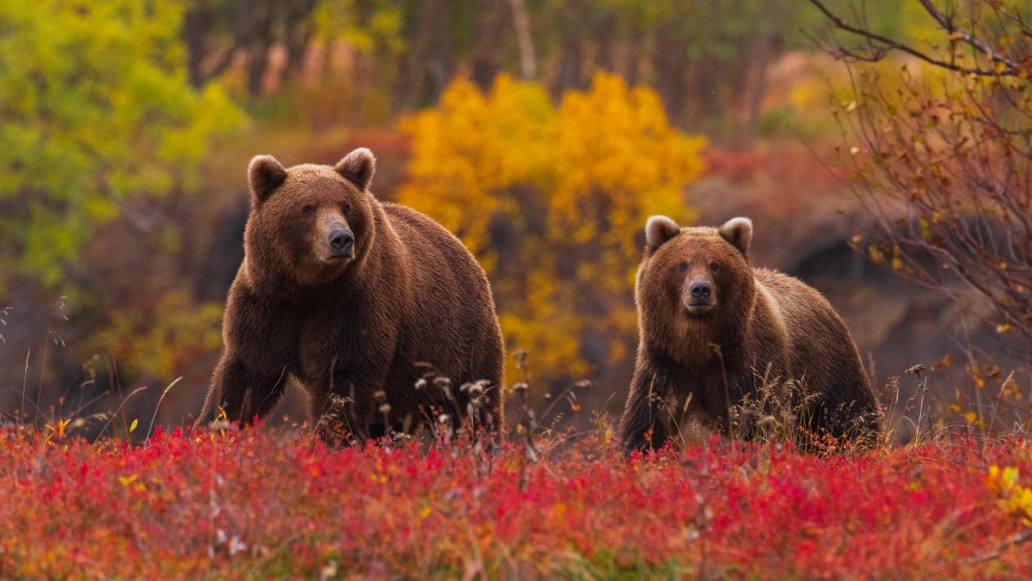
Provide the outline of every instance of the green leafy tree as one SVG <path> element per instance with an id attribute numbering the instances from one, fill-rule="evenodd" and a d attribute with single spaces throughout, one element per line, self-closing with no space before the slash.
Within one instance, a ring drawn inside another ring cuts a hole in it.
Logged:
<path id="1" fill-rule="evenodd" d="M 120 204 L 138 196 L 158 196 L 195 187 L 199 179 L 199 167 L 211 135 L 242 122 L 242 115 L 216 83 L 199 92 L 190 87 L 180 31 L 185 3 L 177 0 L 118 0 L 90 1 L 39 0 L 0 3 L 0 149 L 0 264 L 0 286 L 15 272 L 35 278 L 49 287 L 60 283 L 77 267 L 81 249 L 99 227 L 119 214 Z"/>

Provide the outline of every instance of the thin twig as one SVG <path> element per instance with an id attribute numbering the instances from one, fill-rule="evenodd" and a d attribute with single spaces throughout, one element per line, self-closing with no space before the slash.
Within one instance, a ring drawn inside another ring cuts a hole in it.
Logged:
<path id="1" fill-rule="evenodd" d="M 117 417 L 122 409 L 129 400 L 138 393 L 147 389 L 148 389 L 148 386 L 141 386 L 128 394 L 99 433 L 98 438 L 103 435 L 108 428 L 115 417 Z M 126 432 L 128 432 L 128 427 L 126 427 Z"/>
<path id="2" fill-rule="evenodd" d="M 980 563 L 999 558 L 1007 548 L 1017 545 L 1032 539 L 1032 527 L 1005 539 L 999 543 L 993 551 L 967 559 L 962 563 L 967 564 L 973 564 Z"/>
<path id="3" fill-rule="evenodd" d="M 910 46 L 863 28 L 852 25 L 834 13 L 820 0 L 809 0 L 836 28 L 879 44 L 870 48 L 878 52 L 866 56 L 842 47 L 838 47 L 839 55 L 863 61 L 874 62 L 881 61 L 887 53 L 894 50 L 903 52 L 935 66 L 954 71 L 981 76 L 1005 77 L 1019 77 L 1023 70 L 1021 66 L 992 49 L 971 34 L 957 28 L 950 19 L 926 0 L 920 0 L 925 9 L 946 31 L 957 35 L 968 44 L 986 54 L 993 62 L 1003 64 L 1003 70 L 989 69 L 978 67 L 964 67 L 950 61 L 942 60 Z"/>
<path id="4" fill-rule="evenodd" d="M 146 439 L 150 439 L 154 423 L 161 404 L 164 398 L 167 394 L 177 383 L 184 378 L 180 376 L 170 383 L 165 389 L 161 395 L 153 413 L 151 421 L 146 434 Z"/>

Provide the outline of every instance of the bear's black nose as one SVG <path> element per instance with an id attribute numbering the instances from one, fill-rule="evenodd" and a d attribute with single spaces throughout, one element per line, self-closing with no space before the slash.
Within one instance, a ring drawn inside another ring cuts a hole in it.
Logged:
<path id="1" fill-rule="evenodd" d="M 690 294 L 694 300 L 705 301 L 709 299 L 711 292 L 710 284 L 706 282 L 693 282 L 690 286 Z"/>
<path id="2" fill-rule="evenodd" d="M 332 249 L 337 252 L 342 252 L 346 251 L 352 247 L 354 243 L 354 235 L 350 230 L 340 229 L 331 232 L 329 236 L 329 242 Z"/>

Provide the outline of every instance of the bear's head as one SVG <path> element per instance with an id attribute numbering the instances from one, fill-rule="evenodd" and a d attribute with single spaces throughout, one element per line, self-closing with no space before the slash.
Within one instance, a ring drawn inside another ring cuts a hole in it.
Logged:
<path id="1" fill-rule="evenodd" d="M 752 222 L 747 218 L 734 218 L 718 228 L 706 227 L 681 227 L 666 216 L 652 216 L 646 223 L 646 243 L 643 260 L 638 272 L 636 295 L 644 329 L 654 330 L 672 339 L 687 334 L 700 334 L 712 340 L 741 325 L 742 317 L 748 317 L 755 297 L 754 274 L 748 260 L 748 251 L 752 236 Z"/>
<path id="2" fill-rule="evenodd" d="M 375 234 L 374 200 L 368 188 L 375 170 L 375 158 L 367 148 L 354 150 L 333 166 L 306 164 L 285 168 L 272 156 L 258 155 L 249 163 L 248 176 L 251 198 L 251 209 L 245 233 L 245 258 L 249 275 L 263 287 L 275 280 L 274 286 L 309 286 L 323 284 L 335 279 L 361 260 L 372 245 Z"/>

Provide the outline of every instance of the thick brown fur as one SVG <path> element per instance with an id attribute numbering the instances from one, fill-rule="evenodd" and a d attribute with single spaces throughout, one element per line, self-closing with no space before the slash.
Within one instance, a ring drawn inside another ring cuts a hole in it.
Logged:
<path id="1" fill-rule="evenodd" d="M 636 301 L 639 313 L 640 342 L 635 372 L 621 424 L 621 441 L 627 451 L 661 446 L 674 435 L 672 425 L 692 419 L 728 434 L 748 436 L 747 430 L 733 427 L 731 408 L 763 399 L 759 390 L 776 383 L 789 388 L 804 445 L 816 438 L 850 439 L 865 445 L 874 442 L 880 431 L 880 410 L 852 338 L 839 316 L 819 292 L 794 278 L 772 270 L 752 268 L 747 257 L 753 228 L 749 219 L 735 218 L 720 228 L 682 228 L 668 218 L 655 215 L 646 225 L 647 242 L 637 276 Z"/>
<path id="2" fill-rule="evenodd" d="M 343 401 L 348 430 L 358 439 L 382 435 L 387 429 L 410 430 L 422 423 L 430 404 L 449 412 L 451 417 L 465 413 L 468 397 L 457 388 L 465 382 L 488 380 L 487 405 L 490 427 L 500 430 L 503 342 L 487 277 L 470 252 L 449 231 L 413 209 L 379 201 L 367 190 L 376 164 L 369 150 L 358 149 L 333 166 L 303 164 L 286 169 L 270 156 L 258 156 L 250 164 L 251 210 L 244 237 L 245 257 L 229 293 L 223 324 L 224 354 L 216 369 L 197 425 L 208 424 L 224 411 L 228 419 L 246 422 L 267 416 L 291 382 L 301 385 L 310 395 L 312 416 L 318 418 Z M 454 402 L 442 402 L 432 389 L 416 390 L 420 363 L 429 363 L 452 381 Z M 353 237 L 353 245 L 336 247 L 330 241 L 348 231 Z M 390 406 L 385 426 L 383 404 Z"/>

